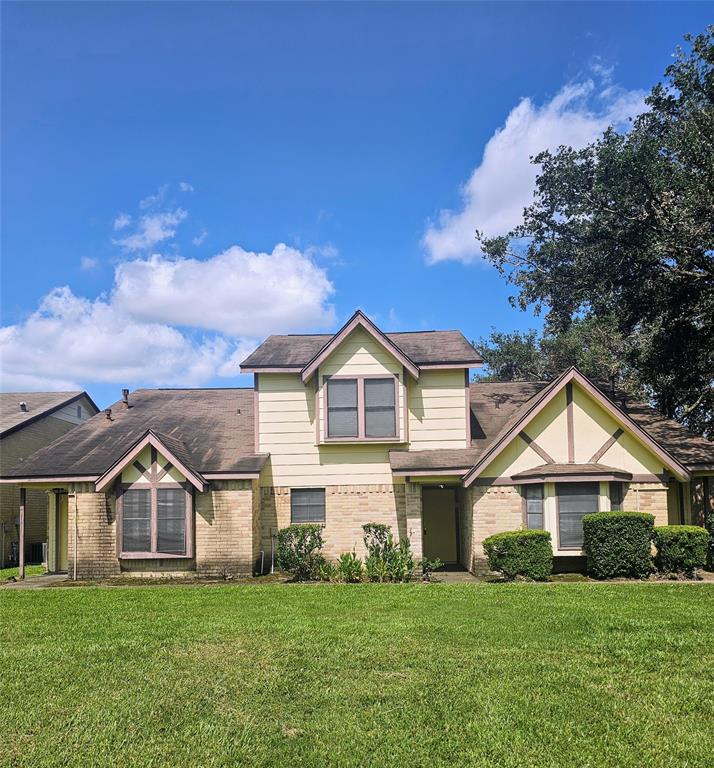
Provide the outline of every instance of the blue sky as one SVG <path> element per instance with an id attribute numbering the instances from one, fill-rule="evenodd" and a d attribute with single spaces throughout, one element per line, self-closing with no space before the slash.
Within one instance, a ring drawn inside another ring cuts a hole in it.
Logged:
<path id="1" fill-rule="evenodd" d="M 527 157 L 545 146 L 589 141 L 609 123 L 621 124 L 642 107 L 642 97 L 661 76 L 683 34 L 702 30 L 711 17 L 709 4 L 517 4 L 253 4 L 163 3 L 4 3 L 2 9 L 2 389 L 87 388 L 102 406 L 117 399 L 123 386 L 226 386 L 250 383 L 237 375 L 237 362 L 268 333 L 334 330 L 359 306 L 387 330 L 457 327 L 471 339 L 499 330 L 525 329 L 539 321 L 508 306 L 509 287 L 481 261 L 472 234 L 476 226 L 494 233 L 514 224 L 533 187 Z"/>

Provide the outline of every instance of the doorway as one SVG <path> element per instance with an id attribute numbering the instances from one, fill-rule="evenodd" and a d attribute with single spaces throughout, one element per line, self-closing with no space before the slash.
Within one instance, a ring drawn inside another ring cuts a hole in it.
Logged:
<path id="1" fill-rule="evenodd" d="M 457 493 L 456 488 L 442 487 L 422 487 L 422 507 L 423 553 L 425 558 L 432 560 L 437 558 L 447 565 L 453 565 L 458 564 L 458 546 Z"/>

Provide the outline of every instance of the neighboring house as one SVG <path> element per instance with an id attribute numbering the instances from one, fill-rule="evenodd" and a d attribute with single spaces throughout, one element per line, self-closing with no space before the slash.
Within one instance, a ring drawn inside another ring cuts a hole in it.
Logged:
<path id="1" fill-rule="evenodd" d="M 86 392 L 14 392 L 0 394 L 0 474 L 4 475 L 20 462 L 41 448 L 67 433 L 97 413 L 98 409 Z M 20 491 L 18 486 L 2 485 L 0 489 L 0 567 L 15 564 L 19 558 L 18 545 L 18 523 Z M 47 542 L 48 526 L 48 501 L 46 491 L 29 489 L 26 498 L 25 559 L 29 562 L 40 562 L 42 558 L 42 544 Z"/>
<path id="2" fill-rule="evenodd" d="M 487 568 L 481 541 L 494 532 L 526 526 L 549 529 L 560 564 L 581 556 L 583 514 L 597 510 L 632 509 L 654 513 L 657 523 L 701 522 L 711 512 L 714 493 L 714 445 L 642 404 L 624 401 L 571 368 L 549 383 L 469 383 L 469 371 L 482 365 L 481 356 L 458 330 L 384 334 L 360 311 L 335 335 L 271 336 L 242 363 L 242 371 L 254 373 L 254 389 L 139 389 L 5 475 L 3 482 L 50 490 L 50 506 L 61 510 L 62 531 L 50 530 L 51 568 L 67 558 L 71 572 L 80 578 L 135 573 L 247 574 L 269 568 L 275 532 L 291 523 L 322 523 L 328 556 L 354 550 L 363 554 L 362 525 L 373 521 L 389 524 L 398 537 L 409 537 L 416 556 L 436 557 L 478 572 Z M 66 542 L 61 557 L 54 542 Z"/>

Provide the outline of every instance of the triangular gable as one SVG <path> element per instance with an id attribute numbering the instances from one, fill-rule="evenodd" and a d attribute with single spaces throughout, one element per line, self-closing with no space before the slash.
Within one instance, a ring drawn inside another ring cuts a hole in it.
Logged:
<path id="1" fill-rule="evenodd" d="M 168 438 L 149 429 L 141 438 L 134 443 L 130 449 L 97 479 L 95 486 L 96 492 L 102 492 L 109 488 L 113 482 L 126 466 L 131 464 L 147 446 L 151 446 L 164 455 L 176 469 L 180 471 L 192 485 L 200 491 L 204 491 L 207 486 L 206 481 L 198 471 L 190 467 L 185 455 L 185 448 L 182 443 L 174 438 Z"/>
<path id="2" fill-rule="evenodd" d="M 301 374 L 303 382 L 307 382 L 313 375 L 317 369 L 352 331 L 359 327 L 365 330 L 371 337 L 400 362 L 403 366 L 415 379 L 419 378 L 419 367 L 362 312 L 358 309 L 347 323 L 338 331 L 302 369 Z"/>
<path id="3" fill-rule="evenodd" d="M 642 443 L 683 481 L 689 479 L 689 474 L 686 468 L 659 443 L 655 440 L 626 413 L 608 398 L 596 387 L 575 367 L 571 367 L 549 384 L 524 405 L 504 427 L 475 465 L 464 477 L 464 485 L 468 486 L 478 477 L 480 473 L 510 445 L 537 415 L 571 382 L 575 382 L 620 425 Z"/>

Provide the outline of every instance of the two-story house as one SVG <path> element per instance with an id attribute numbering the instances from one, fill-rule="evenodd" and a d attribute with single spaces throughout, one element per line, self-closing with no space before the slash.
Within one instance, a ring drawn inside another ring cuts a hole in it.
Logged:
<path id="1" fill-rule="evenodd" d="M 203 575 L 249 574 L 269 570 L 276 531 L 292 523 L 322 523 L 328 557 L 353 550 L 363 553 L 362 526 L 369 521 L 390 524 L 397 537 L 409 537 L 416 557 L 427 556 L 477 572 L 486 569 L 482 540 L 494 532 L 529 526 L 551 531 L 555 555 L 565 561 L 581 556 L 583 515 L 593 511 L 625 508 L 653 512 L 658 523 L 700 521 L 711 512 L 714 493 L 714 445 L 642 404 L 624 401 L 571 368 L 551 382 L 470 383 L 470 371 L 483 365 L 479 352 L 457 331 L 384 333 L 359 311 L 334 335 L 272 335 L 242 363 L 241 370 L 254 374 L 253 388 L 125 390 L 123 399 L 7 473 L 1 482 L 51 490 L 50 503 L 66 512 L 66 557 L 70 572 L 80 578 L 123 574 L 192 573 Z"/>

